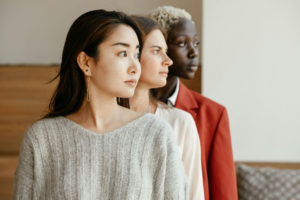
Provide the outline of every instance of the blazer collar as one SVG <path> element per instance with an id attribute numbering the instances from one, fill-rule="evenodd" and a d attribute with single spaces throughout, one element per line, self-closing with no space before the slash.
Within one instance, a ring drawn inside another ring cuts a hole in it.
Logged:
<path id="1" fill-rule="evenodd" d="M 179 89 L 178 96 L 176 102 L 175 107 L 185 110 L 189 112 L 190 111 L 194 111 L 194 110 L 199 108 L 198 102 L 196 100 L 193 95 L 191 90 L 189 89 L 180 81 L 179 84 Z"/>

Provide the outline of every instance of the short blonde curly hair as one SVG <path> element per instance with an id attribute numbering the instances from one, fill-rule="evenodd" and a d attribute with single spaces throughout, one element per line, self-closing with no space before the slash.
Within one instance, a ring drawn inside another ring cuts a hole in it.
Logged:
<path id="1" fill-rule="evenodd" d="M 161 28 L 162 29 L 167 33 L 170 31 L 172 25 L 176 24 L 181 21 L 179 20 L 182 19 L 186 19 L 191 21 L 194 23 L 191 16 L 186 10 L 178 8 L 171 6 L 162 6 L 155 9 L 150 12 L 149 17 L 157 22 Z"/>

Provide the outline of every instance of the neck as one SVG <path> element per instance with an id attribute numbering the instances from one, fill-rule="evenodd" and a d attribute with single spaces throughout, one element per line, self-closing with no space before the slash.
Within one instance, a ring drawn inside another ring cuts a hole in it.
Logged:
<path id="1" fill-rule="evenodd" d="M 150 88 L 145 85 L 141 82 L 139 82 L 139 83 L 135 90 L 134 96 L 131 98 L 130 99 L 130 108 L 135 111 L 139 113 L 144 113 L 149 112 L 154 113 L 156 108 L 155 102 L 151 101 L 150 94 Z"/>
<path id="2" fill-rule="evenodd" d="M 103 93 L 98 93 L 94 91 L 95 92 L 90 92 L 89 102 L 85 99 L 82 105 L 79 110 L 75 113 L 68 116 L 71 119 L 80 124 L 83 124 L 88 127 L 91 127 L 100 131 L 104 129 L 107 125 L 116 120 L 118 120 L 120 112 L 120 110 L 115 97 L 106 95 Z"/>
<path id="3" fill-rule="evenodd" d="M 176 76 L 169 76 L 167 79 L 167 83 L 165 87 L 155 89 L 155 97 L 159 100 L 166 103 L 168 99 L 174 92 L 175 91 L 178 77 Z"/>

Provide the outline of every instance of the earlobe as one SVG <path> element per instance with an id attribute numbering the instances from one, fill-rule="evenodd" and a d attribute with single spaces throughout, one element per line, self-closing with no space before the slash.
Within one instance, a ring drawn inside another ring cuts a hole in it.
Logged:
<path id="1" fill-rule="evenodd" d="M 90 68 L 88 64 L 89 56 L 84 52 L 82 51 L 78 54 L 77 59 L 77 63 L 80 68 L 85 75 L 86 76 L 91 76 L 91 72 Z"/>
<path id="2" fill-rule="evenodd" d="M 91 76 L 91 72 L 89 66 L 87 65 L 84 70 L 85 71 L 84 74 L 89 77 Z"/>

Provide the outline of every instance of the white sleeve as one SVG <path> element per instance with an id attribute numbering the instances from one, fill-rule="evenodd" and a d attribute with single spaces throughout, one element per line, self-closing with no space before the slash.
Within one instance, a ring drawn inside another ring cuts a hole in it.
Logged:
<path id="1" fill-rule="evenodd" d="M 188 114 L 185 121 L 184 132 L 184 142 L 182 150 L 183 150 L 182 155 L 182 161 L 187 175 L 189 187 L 189 195 L 191 200 L 204 200 L 204 191 L 203 182 L 201 156 L 201 148 L 200 141 L 197 130 L 196 125 L 191 115 L 189 114 Z"/>

